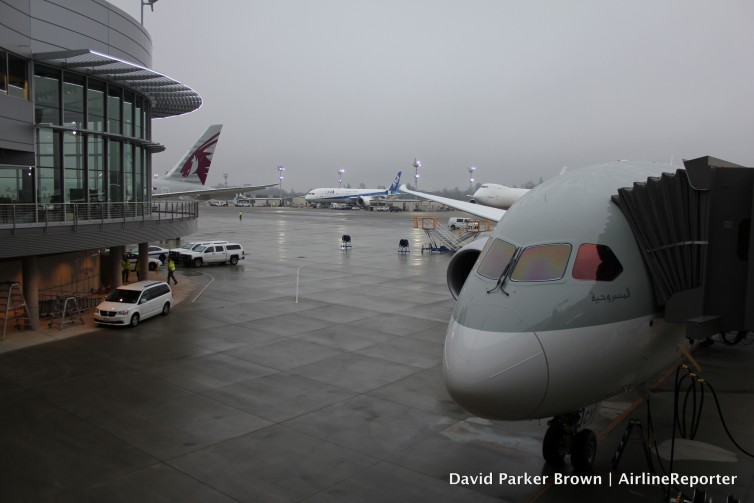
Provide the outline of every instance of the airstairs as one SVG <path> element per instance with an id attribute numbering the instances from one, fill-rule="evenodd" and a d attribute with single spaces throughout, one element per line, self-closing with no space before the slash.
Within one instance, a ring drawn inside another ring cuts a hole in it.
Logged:
<path id="1" fill-rule="evenodd" d="M 1 340 L 5 340 L 8 321 L 15 321 L 16 328 L 26 327 L 30 325 L 29 310 L 21 289 L 20 283 L 10 281 L 0 282 L 0 309 L 4 306 L 3 313 L 3 330 Z"/>
<path id="2" fill-rule="evenodd" d="M 422 253 L 426 250 L 430 252 L 447 252 L 454 253 L 466 244 L 472 241 L 481 231 L 481 222 L 470 222 L 466 228 L 454 231 L 439 223 L 439 217 L 415 217 L 414 228 L 419 228 L 420 225 L 427 235 L 429 239 L 429 243 L 422 246 Z"/>

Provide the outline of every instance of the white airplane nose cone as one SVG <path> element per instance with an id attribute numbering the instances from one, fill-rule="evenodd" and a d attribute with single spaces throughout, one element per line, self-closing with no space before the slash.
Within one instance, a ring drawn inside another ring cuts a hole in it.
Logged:
<path id="1" fill-rule="evenodd" d="M 479 416 L 491 419 L 512 420 L 528 418 L 542 402 L 547 388 L 548 372 L 545 354 L 534 332 L 494 332 L 478 330 L 462 326 L 452 319 L 446 336 L 443 366 L 445 385 L 452 398 L 467 410 Z"/>

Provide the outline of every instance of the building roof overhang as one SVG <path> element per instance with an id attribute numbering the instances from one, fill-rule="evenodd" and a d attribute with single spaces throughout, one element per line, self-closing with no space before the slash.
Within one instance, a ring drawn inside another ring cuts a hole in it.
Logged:
<path id="1" fill-rule="evenodd" d="M 203 101 L 197 92 L 185 85 L 169 77 L 144 67 L 87 49 L 36 53 L 33 60 L 92 76 L 130 89 L 147 97 L 151 103 L 153 118 L 163 118 L 185 114 L 200 108 Z"/>

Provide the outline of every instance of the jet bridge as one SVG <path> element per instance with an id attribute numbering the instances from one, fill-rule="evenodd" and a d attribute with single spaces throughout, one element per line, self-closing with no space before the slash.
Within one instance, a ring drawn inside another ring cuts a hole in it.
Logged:
<path id="1" fill-rule="evenodd" d="M 754 330 L 754 267 L 751 263 L 754 169 L 745 167 L 708 156 L 684 162 L 685 168 L 619 190 L 611 199 L 619 206 L 629 222 L 652 277 L 656 303 L 665 310 L 666 320 L 673 322 L 686 322 L 689 338 L 705 338 L 719 332 L 744 332 Z"/>

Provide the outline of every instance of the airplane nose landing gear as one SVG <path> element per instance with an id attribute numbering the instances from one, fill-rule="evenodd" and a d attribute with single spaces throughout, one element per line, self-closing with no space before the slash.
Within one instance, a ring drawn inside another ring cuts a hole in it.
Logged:
<path id="1" fill-rule="evenodd" d="M 590 471 L 593 467 L 596 455 L 596 435 L 591 429 L 578 430 L 583 420 L 581 411 L 557 416 L 548 422 L 548 428 L 544 438 L 542 451 L 545 461 L 552 466 L 562 466 L 566 455 L 570 453 L 571 465 L 578 471 Z"/>

